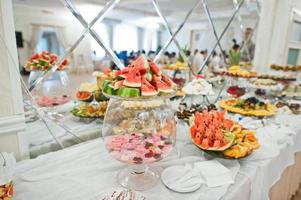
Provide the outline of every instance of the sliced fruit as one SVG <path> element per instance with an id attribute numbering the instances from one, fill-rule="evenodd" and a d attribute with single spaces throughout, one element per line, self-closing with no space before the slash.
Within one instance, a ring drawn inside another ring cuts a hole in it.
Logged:
<path id="1" fill-rule="evenodd" d="M 160 76 L 162 73 L 158 67 L 154 62 L 150 61 L 150 69 L 152 72 L 154 74 L 158 76 Z"/>
<path id="2" fill-rule="evenodd" d="M 162 77 L 162 81 L 168 85 L 168 86 L 173 87 L 171 86 L 175 85 L 175 83 L 165 75 L 163 74 L 160 76 Z"/>
<path id="3" fill-rule="evenodd" d="M 116 82 L 115 81 L 114 88 L 115 89 L 119 89 L 123 86 L 123 82 L 125 81 L 121 80 Z"/>
<path id="4" fill-rule="evenodd" d="M 134 68 L 138 69 L 141 74 L 145 74 L 148 71 L 149 67 L 149 63 L 145 55 L 141 54 L 143 55 L 141 55 L 131 64 L 132 68 Z"/>
<path id="5" fill-rule="evenodd" d="M 142 96 L 153 96 L 158 94 L 158 93 L 155 87 L 151 85 L 150 81 L 149 83 L 147 79 L 143 78 L 142 80 L 141 93 Z"/>
<path id="6" fill-rule="evenodd" d="M 76 93 L 76 97 L 78 100 L 88 102 L 93 100 L 93 93 L 89 92 L 82 91 L 79 91 Z"/>
<path id="7" fill-rule="evenodd" d="M 138 88 L 141 87 L 141 77 L 140 73 L 136 68 L 135 70 L 134 68 L 130 70 L 126 76 L 124 81 L 123 84 L 125 86 Z"/>
<path id="8" fill-rule="evenodd" d="M 103 92 L 107 94 L 112 95 L 116 94 L 116 93 L 117 89 L 116 91 L 113 84 L 112 86 L 112 81 L 106 80 L 105 80 L 103 84 Z"/>
<path id="9" fill-rule="evenodd" d="M 139 97 L 140 95 L 140 89 L 136 88 L 131 88 L 123 86 L 118 90 L 117 95 L 123 97 Z"/>
<path id="10" fill-rule="evenodd" d="M 116 77 L 125 78 L 128 73 L 131 69 L 130 67 L 127 67 L 121 70 L 118 70 L 114 71 L 114 74 Z"/>
<path id="11" fill-rule="evenodd" d="M 203 140 L 199 139 L 201 137 L 194 138 L 192 139 L 195 144 L 196 145 L 200 148 L 204 150 L 215 151 L 223 151 L 231 147 L 235 141 L 235 134 L 234 134 L 230 132 L 226 132 L 225 134 L 224 132 L 224 139 L 222 140 L 212 140 L 212 138 L 204 138 Z"/>
<path id="12" fill-rule="evenodd" d="M 230 126 L 228 129 L 229 124 L 228 119 L 225 119 L 223 112 L 212 111 L 208 112 L 204 112 L 202 113 L 196 112 L 192 120 L 190 131 L 191 137 L 195 145 L 204 150 L 215 151 L 223 151 L 231 147 L 234 142 L 236 137 L 234 133 L 230 132 Z"/>
<path id="13" fill-rule="evenodd" d="M 158 92 L 169 93 L 173 92 L 173 91 L 172 87 L 169 86 L 164 82 L 160 80 L 159 80 L 155 82 L 154 83 L 154 84 Z"/>

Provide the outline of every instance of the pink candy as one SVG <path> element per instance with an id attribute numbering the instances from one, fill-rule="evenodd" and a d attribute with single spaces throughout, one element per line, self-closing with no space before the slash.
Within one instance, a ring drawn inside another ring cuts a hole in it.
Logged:
<path id="1" fill-rule="evenodd" d="M 70 97 L 65 95 L 63 96 L 45 96 L 37 97 L 37 104 L 42 107 L 50 107 L 64 104 L 70 101 Z"/>
<path id="2" fill-rule="evenodd" d="M 123 162 L 140 164 L 141 163 L 149 163 L 154 162 L 160 160 L 164 157 L 171 151 L 172 147 L 172 143 L 168 137 L 153 134 L 153 135 L 148 134 L 136 133 L 132 133 L 132 134 L 108 136 L 106 139 L 106 147 L 114 158 Z"/>

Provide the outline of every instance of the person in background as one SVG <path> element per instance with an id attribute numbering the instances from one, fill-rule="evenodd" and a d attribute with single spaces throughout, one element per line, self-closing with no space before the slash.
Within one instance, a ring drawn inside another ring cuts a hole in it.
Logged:
<path id="1" fill-rule="evenodd" d="M 210 67 L 212 71 L 219 71 L 220 67 L 220 63 L 221 59 L 220 57 L 216 52 L 215 50 L 212 55 L 212 58 L 210 63 Z"/>
<path id="2" fill-rule="evenodd" d="M 234 39 L 232 40 L 234 44 L 233 44 L 232 48 L 229 52 L 229 63 L 231 66 L 235 65 L 239 65 L 241 55 L 240 50 L 240 46 L 237 44 L 236 39 Z"/>
<path id="3" fill-rule="evenodd" d="M 131 51 L 128 58 L 128 63 L 130 64 L 134 63 L 133 62 L 136 58 L 134 54 L 134 51 Z"/>
<path id="4" fill-rule="evenodd" d="M 164 55 L 161 56 L 159 62 L 160 64 L 167 65 L 170 63 L 169 58 L 169 53 L 167 50 L 164 54 Z"/>
<path id="5" fill-rule="evenodd" d="M 170 58 L 170 64 L 174 64 L 178 61 L 177 60 L 176 52 L 172 52 Z"/>
<path id="6" fill-rule="evenodd" d="M 190 63 L 192 63 L 193 56 L 191 55 L 191 51 L 190 50 L 186 50 L 186 52 L 185 53 L 187 58 Z"/>
<path id="7" fill-rule="evenodd" d="M 194 55 L 192 56 L 198 55 L 196 54 L 200 51 L 197 49 L 194 50 Z"/>
<path id="8" fill-rule="evenodd" d="M 154 60 L 155 56 L 155 52 L 151 50 L 150 52 L 149 50 L 147 57 L 148 55 L 148 59 L 153 60 Z"/>
<path id="9" fill-rule="evenodd" d="M 255 52 L 255 45 L 253 41 L 252 40 L 253 33 L 253 29 L 249 27 L 247 28 L 246 29 L 244 35 L 244 39 L 241 44 L 241 61 L 247 62 L 251 62 L 253 60 Z"/>
<path id="10" fill-rule="evenodd" d="M 193 59 L 192 65 L 192 69 L 195 75 L 196 74 L 199 72 L 200 68 L 202 65 L 204 61 L 204 51 L 201 51 L 195 55 Z"/>
<path id="11" fill-rule="evenodd" d="M 141 53 L 142 54 L 146 55 L 146 54 L 145 50 L 142 50 Z"/>

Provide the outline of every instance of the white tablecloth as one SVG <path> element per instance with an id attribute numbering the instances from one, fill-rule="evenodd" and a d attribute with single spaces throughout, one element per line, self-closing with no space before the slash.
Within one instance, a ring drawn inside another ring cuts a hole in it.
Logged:
<path id="1" fill-rule="evenodd" d="M 97 139 L 70 148 L 40 156 L 36 159 L 19 162 L 17 165 L 14 182 L 15 184 L 15 200 L 71 200 L 93 199 L 104 191 L 118 187 L 115 177 L 119 170 L 126 166 L 116 161 L 109 155 L 104 147 L 102 139 Z M 239 161 L 240 167 L 234 184 L 230 186 L 228 190 L 224 191 L 220 187 L 207 189 L 200 189 L 192 193 L 182 194 L 170 191 L 160 182 L 156 187 L 148 191 L 141 192 L 152 200 L 177 200 L 219 199 L 218 194 L 224 193 L 220 199 L 231 199 L 235 200 L 242 199 L 263 200 L 268 199 L 268 192 L 271 187 L 279 178 L 286 167 L 294 163 L 294 152 L 301 151 L 301 127 L 297 128 L 301 123 L 301 116 L 283 115 L 277 116 L 275 120 L 268 120 L 266 125 L 257 129 L 257 135 L 262 146 L 259 150 L 252 155 Z M 178 124 L 178 138 L 177 149 L 180 153 L 180 155 L 174 151 L 170 156 L 155 165 L 162 169 L 169 166 L 177 164 L 192 163 L 210 158 L 190 143 L 189 135 L 187 130 L 182 124 Z M 285 122 L 280 118 L 284 117 Z"/>
<path id="2" fill-rule="evenodd" d="M 26 134 L 28 139 L 30 151 L 30 157 L 33 158 L 46 153 L 59 150 L 60 148 L 55 141 L 53 137 L 47 129 L 45 125 L 41 120 L 37 120 L 37 121 L 26 124 Z M 102 123 L 96 120 L 90 123 L 81 122 L 75 121 L 78 119 L 74 117 L 69 113 L 73 106 L 73 102 L 71 102 L 61 107 L 62 112 L 65 112 L 65 116 L 60 121 L 67 130 L 70 131 L 84 141 L 85 141 L 97 138 L 101 136 Z M 64 147 L 68 147 L 80 142 L 63 128 L 59 126 L 54 122 L 46 118 L 45 118 L 48 126 L 57 139 L 62 143 Z"/>

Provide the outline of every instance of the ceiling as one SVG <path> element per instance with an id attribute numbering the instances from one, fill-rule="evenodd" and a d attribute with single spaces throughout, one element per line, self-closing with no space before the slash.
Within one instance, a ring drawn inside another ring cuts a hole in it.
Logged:
<path id="1" fill-rule="evenodd" d="M 156 13 L 151 0 L 120 0 L 120 2 L 113 11 L 109 13 L 108 17 L 122 20 L 126 19 L 131 20 L 144 17 L 155 17 L 159 16 Z M 163 13 L 167 18 L 171 22 L 177 22 L 181 21 L 191 7 L 195 4 L 196 0 L 157 0 L 161 9 Z M 67 8 L 63 7 L 63 0 L 13 0 L 14 5 L 19 5 L 42 8 L 46 13 L 46 11 L 55 12 L 66 12 Z M 221 18 L 230 17 L 234 10 L 233 4 L 232 0 L 207 0 L 211 13 L 213 18 Z M 81 12 L 87 13 L 91 14 L 93 11 L 93 7 L 98 9 L 94 9 L 95 14 L 100 11 L 98 10 L 108 2 L 108 0 L 73 0 L 74 4 L 78 7 Z M 240 12 L 244 16 L 256 16 L 256 5 L 253 1 L 255 0 L 247 0 Z M 204 9 L 200 6 L 195 9 L 193 14 L 190 19 L 190 21 L 206 20 Z"/>

